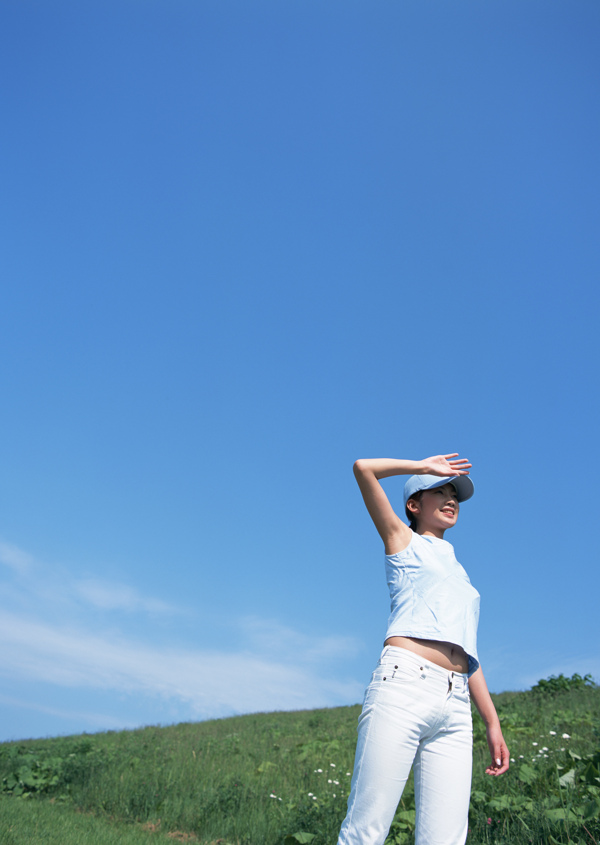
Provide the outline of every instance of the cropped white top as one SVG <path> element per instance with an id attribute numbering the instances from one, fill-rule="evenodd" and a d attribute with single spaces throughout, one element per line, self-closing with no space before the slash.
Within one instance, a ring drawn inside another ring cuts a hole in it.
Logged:
<path id="1" fill-rule="evenodd" d="M 480 595 L 472 585 L 466 572 L 455 556 L 453 546 L 445 540 L 413 533 L 411 541 L 406 549 L 393 555 L 386 555 L 386 572 L 391 601 L 391 611 L 387 628 L 386 638 L 393 636 L 405 636 L 449 642 L 461 646 L 469 657 L 468 675 L 472 675 L 479 666 L 477 651 L 477 631 L 479 616 Z"/>

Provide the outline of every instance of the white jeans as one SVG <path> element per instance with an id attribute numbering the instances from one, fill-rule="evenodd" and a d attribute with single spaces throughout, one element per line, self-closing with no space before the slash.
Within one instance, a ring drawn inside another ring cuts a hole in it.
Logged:
<path id="1" fill-rule="evenodd" d="M 341 829 L 338 845 L 383 845 L 386 838 L 411 768 L 414 761 L 416 814 L 415 845 L 464 845 L 467 833 L 472 764 L 472 724 L 467 675 L 448 671 L 402 648 L 386 646 L 366 692 L 358 727 L 358 741 L 347 814 Z"/>

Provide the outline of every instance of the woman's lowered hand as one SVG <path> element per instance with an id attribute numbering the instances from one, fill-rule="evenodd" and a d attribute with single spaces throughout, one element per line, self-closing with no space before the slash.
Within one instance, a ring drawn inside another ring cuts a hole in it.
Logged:
<path id="1" fill-rule="evenodd" d="M 508 770 L 510 763 L 509 752 L 503 737 L 499 724 L 487 728 L 486 732 L 488 745 L 491 754 L 492 762 L 485 771 L 486 774 L 496 776 L 502 774 Z"/>

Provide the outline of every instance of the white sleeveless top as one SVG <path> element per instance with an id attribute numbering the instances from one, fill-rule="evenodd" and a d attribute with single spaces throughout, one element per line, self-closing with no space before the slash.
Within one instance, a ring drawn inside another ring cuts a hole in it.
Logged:
<path id="1" fill-rule="evenodd" d="M 464 648 L 469 660 L 469 677 L 477 670 L 479 663 L 477 653 L 477 631 L 479 616 L 480 595 L 470 583 L 467 573 L 455 557 L 453 546 L 447 541 L 413 532 L 411 541 L 407 548 L 393 555 L 386 555 L 386 572 L 391 601 L 391 610 L 385 639 L 394 636 L 406 636 L 452 643 Z"/>

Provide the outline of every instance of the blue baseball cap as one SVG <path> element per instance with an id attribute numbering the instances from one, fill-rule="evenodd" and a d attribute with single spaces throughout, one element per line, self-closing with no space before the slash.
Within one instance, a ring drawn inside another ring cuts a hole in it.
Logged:
<path id="1" fill-rule="evenodd" d="M 447 477 L 443 477 L 426 474 L 421 475 L 414 475 L 408 478 L 404 487 L 404 501 L 405 507 L 409 498 L 419 491 L 423 490 L 432 489 L 450 483 L 456 488 L 457 496 L 459 502 L 465 501 L 472 497 L 474 492 L 474 486 L 470 477 L 466 475 Z"/>

